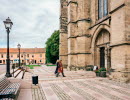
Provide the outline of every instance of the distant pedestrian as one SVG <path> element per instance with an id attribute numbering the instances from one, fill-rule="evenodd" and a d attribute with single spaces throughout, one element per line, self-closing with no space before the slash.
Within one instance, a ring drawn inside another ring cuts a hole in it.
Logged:
<path id="1" fill-rule="evenodd" d="M 59 64 L 59 60 L 57 60 L 56 63 L 56 67 L 55 74 L 59 73 L 58 72 Z"/>
<path id="2" fill-rule="evenodd" d="M 56 75 L 57 78 L 61 72 L 62 74 L 63 75 L 61 76 L 66 77 L 64 74 L 63 70 L 62 61 L 61 59 L 59 62 L 58 73 Z"/>

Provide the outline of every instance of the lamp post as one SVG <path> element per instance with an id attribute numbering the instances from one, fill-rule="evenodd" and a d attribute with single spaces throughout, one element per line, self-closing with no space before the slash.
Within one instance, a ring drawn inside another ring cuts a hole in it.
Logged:
<path id="1" fill-rule="evenodd" d="M 26 53 L 24 52 L 23 51 L 24 55 L 24 65 L 26 65 Z"/>
<path id="2" fill-rule="evenodd" d="M 26 53 L 24 51 L 24 64 L 25 62 L 24 66 L 26 66 L 25 69 L 26 67 L 26 71 L 27 71 L 26 60 Z"/>
<path id="3" fill-rule="evenodd" d="M 12 77 L 12 75 L 10 73 L 10 62 L 9 49 L 9 34 L 12 27 L 13 23 L 10 19 L 9 16 L 4 22 L 3 20 L 5 27 L 5 28 L 7 32 L 7 53 L 6 66 L 6 75 L 4 76 L 8 77 Z"/>
<path id="4" fill-rule="evenodd" d="M 17 45 L 19 52 L 19 69 L 21 69 L 20 64 L 20 51 L 21 45 L 19 44 Z"/>

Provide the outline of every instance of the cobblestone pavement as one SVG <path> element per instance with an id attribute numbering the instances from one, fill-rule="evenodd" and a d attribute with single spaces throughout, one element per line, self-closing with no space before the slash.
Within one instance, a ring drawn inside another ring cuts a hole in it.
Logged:
<path id="1" fill-rule="evenodd" d="M 61 76 L 57 78 L 54 74 L 55 67 L 50 67 L 42 66 L 44 67 L 39 67 L 32 71 L 32 74 L 28 73 L 25 74 L 25 80 L 31 81 L 31 76 L 35 74 L 39 76 L 40 84 L 39 83 L 39 88 L 33 88 L 31 93 L 36 95 L 34 99 L 34 95 L 33 96 L 33 100 L 130 100 L 130 84 L 120 83 L 110 80 L 109 80 L 106 78 L 99 78 L 95 77 L 95 73 L 91 72 L 81 71 L 66 71 L 65 69 L 65 73 L 66 77 L 63 77 Z"/>

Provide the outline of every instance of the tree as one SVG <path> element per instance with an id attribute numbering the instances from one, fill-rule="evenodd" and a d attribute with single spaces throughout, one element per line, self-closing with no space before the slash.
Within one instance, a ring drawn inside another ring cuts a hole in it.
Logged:
<path id="1" fill-rule="evenodd" d="M 45 62 L 50 63 L 51 63 L 55 64 L 57 59 L 59 59 L 59 33 L 60 35 L 59 30 L 56 31 L 52 34 L 50 38 L 49 37 L 46 43 L 46 59 L 47 61 Z"/>

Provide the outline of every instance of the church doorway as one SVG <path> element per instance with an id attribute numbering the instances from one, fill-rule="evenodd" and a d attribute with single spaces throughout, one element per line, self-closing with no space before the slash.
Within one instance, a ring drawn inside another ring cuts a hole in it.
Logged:
<path id="1" fill-rule="evenodd" d="M 106 30 L 103 29 L 102 32 L 101 30 L 97 36 L 95 43 L 94 58 L 94 64 L 100 67 L 101 68 L 107 68 L 107 69 L 111 67 L 111 58 L 110 43 L 110 33 Z"/>
<path id="2" fill-rule="evenodd" d="M 105 67 L 105 47 L 101 47 L 100 50 L 100 67 L 103 68 Z"/>

